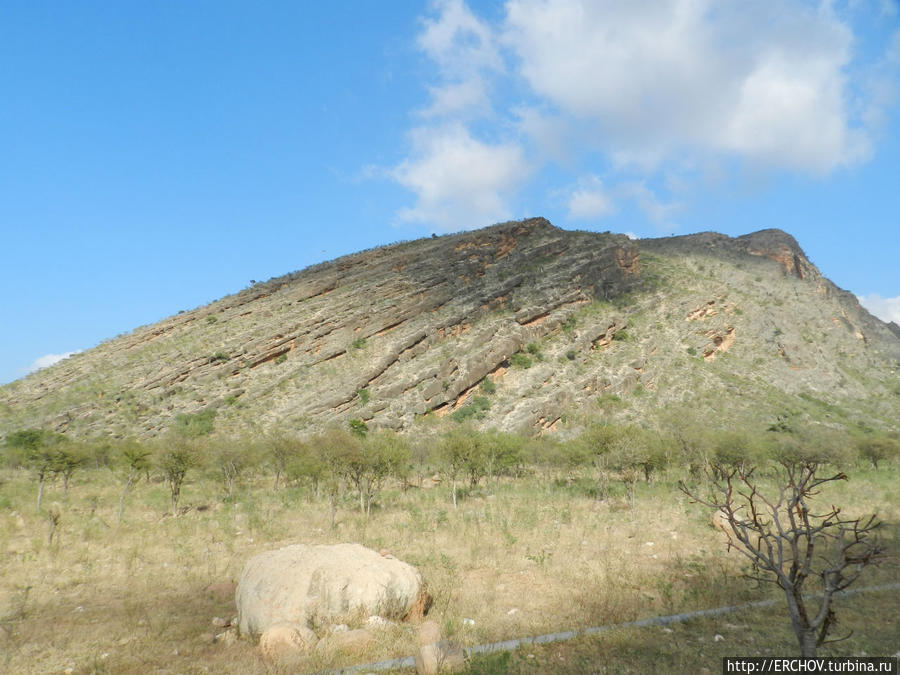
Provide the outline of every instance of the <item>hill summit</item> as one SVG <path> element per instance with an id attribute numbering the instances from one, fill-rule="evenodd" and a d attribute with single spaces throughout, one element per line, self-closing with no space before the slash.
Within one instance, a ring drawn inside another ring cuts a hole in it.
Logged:
<path id="1" fill-rule="evenodd" d="M 900 391 L 900 337 L 822 275 L 788 233 L 770 229 L 734 238 L 712 232 L 639 241 L 617 234 L 560 230 L 541 217 L 462 233 L 395 244 L 350 255 L 271 280 L 111 340 L 0 389 L 0 436 L 21 428 L 44 427 L 76 437 L 160 436 L 186 415 L 207 415 L 221 434 L 267 431 L 305 433 L 358 419 L 373 427 L 405 431 L 439 418 L 528 433 L 549 433 L 601 417 L 654 425 L 685 408 L 721 427 L 743 420 L 765 425 L 789 416 L 828 426 L 895 428 Z"/>

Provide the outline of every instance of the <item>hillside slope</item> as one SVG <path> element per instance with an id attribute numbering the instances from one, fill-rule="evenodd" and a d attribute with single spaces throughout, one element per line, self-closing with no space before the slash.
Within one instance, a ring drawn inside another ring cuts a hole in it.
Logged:
<path id="1" fill-rule="evenodd" d="M 622 235 L 564 231 L 539 218 L 454 235 L 397 244 L 351 255 L 262 283 L 211 304 L 138 329 L 0 389 L 0 436 L 28 426 L 49 428 L 77 437 L 165 434 L 177 415 L 216 409 L 216 430 L 225 434 L 273 430 L 302 433 L 357 418 L 379 427 L 409 430 L 423 417 L 469 417 L 481 425 L 534 433 L 582 423 L 601 415 L 653 424 L 673 409 L 686 406 L 720 426 L 795 416 L 835 426 L 867 425 L 895 429 L 900 405 L 900 338 L 819 273 L 790 235 L 774 229 L 736 238 L 710 233 L 635 242 Z"/>

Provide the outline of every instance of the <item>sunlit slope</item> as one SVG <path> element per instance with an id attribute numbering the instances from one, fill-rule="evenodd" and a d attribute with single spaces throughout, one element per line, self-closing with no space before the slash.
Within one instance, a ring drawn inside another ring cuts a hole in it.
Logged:
<path id="1" fill-rule="evenodd" d="M 109 341 L 0 389 L 0 435 L 22 428 L 45 427 L 78 437 L 163 434 L 178 415 L 215 410 L 215 430 L 222 433 L 265 431 L 305 432 L 358 418 L 373 426 L 410 430 L 424 418 L 469 419 L 480 426 L 548 433 L 602 416 L 654 424 L 684 405 L 717 426 L 798 418 L 834 426 L 894 427 L 900 407 L 900 338 L 822 276 L 790 236 L 774 229 L 734 239 L 712 233 L 635 242 L 621 235 L 563 231 L 538 218 L 466 233 L 403 243 L 359 253 L 272 280 Z"/>

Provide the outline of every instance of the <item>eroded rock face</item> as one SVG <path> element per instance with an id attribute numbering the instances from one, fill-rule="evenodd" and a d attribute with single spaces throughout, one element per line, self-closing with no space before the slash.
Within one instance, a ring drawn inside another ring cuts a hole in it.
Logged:
<path id="1" fill-rule="evenodd" d="M 402 619 L 424 603 L 427 596 L 422 576 L 414 567 L 389 555 L 385 556 L 357 544 L 342 544 L 313 546 L 299 544 L 260 554 L 250 559 L 243 570 L 236 592 L 239 626 L 241 634 L 258 635 L 279 624 L 309 626 L 313 621 L 319 623 L 357 611 L 390 619 Z"/>
<path id="2" fill-rule="evenodd" d="M 635 241 L 623 235 L 559 230 L 540 217 L 452 235 L 396 244 L 350 255 L 271 280 L 104 343 L 0 389 L 0 437 L 22 428 L 49 428 L 73 437 L 159 436 L 171 429 L 178 415 L 215 411 L 215 433 L 233 437 L 258 428 L 290 428 L 305 436 L 359 418 L 371 428 L 413 432 L 424 415 L 451 416 L 483 395 L 487 379 L 497 388 L 475 426 L 532 434 L 553 433 L 575 420 L 592 418 L 598 400 L 622 399 L 619 416 L 652 422 L 665 406 L 702 391 L 702 403 L 728 400 L 727 407 L 761 410 L 773 402 L 769 387 L 794 395 L 804 391 L 843 408 L 846 419 L 893 426 L 900 329 L 869 316 L 851 293 L 840 290 L 820 274 L 790 235 L 775 229 L 734 238 L 713 232 Z M 702 372 L 693 367 L 695 355 L 710 366 Z M 847 368 L 861 377 L 845 378 Z"/>

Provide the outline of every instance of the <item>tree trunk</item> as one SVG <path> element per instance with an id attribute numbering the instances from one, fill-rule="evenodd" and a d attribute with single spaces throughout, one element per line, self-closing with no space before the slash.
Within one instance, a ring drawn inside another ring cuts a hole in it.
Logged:
<path id="1" fill-rule="evenodd" d="M 801 651 L 801 656 L 804 658 L 812 658 L 816 657 L 818 640 L 817 633 L 814 629 L 807 629 L 799 636 Z"/>
<path id="2" fill-rule="evenodd" d="M 123 518 L 124 506 L 125 500 L 127 495 L 130 490 L 133 480 L 134 476 L 134 472 L 129 474 L 129 475 L 123 490 L 121 494 L 118 512 L 117 521 L 121 524 Z"/>
<path id="3" fill-rule="evenodd" d="M 336 507 L 336 494 L 332 491 L 330 494 L 330 529 L 335 529 Z"/>

